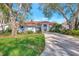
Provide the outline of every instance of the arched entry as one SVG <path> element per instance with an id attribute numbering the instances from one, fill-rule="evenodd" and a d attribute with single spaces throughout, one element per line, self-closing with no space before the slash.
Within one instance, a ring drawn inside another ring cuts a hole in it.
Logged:
<path id="1" fill-rule="evenodd" d="M 43 24 L 42 29 L 42 31 L 46 32 L 48 30 L 47 25 L 48 24 Z"/>

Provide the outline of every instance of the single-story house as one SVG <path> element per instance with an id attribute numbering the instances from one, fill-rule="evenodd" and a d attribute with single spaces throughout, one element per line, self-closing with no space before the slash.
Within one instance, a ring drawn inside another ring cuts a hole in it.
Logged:
<path id="1" fill-rule="evenodd" d="M 19 32 L 26 31 L 34 31 L 32 32 L 40 31 L 45 32 L 50 30 L 50 28 L 55 24 L 53 22 L 43 21 L 28 21 L 24 23 L 24 26 L 19 26 L 18 29 Z M 18 24 L 19 24 L 19 23 L 18 22 Z"/>

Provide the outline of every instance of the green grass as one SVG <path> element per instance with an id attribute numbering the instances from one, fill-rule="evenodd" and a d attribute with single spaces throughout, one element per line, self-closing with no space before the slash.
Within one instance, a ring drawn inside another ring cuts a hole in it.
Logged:
<path id="1" fill-rule="evenodd" d="M 18 38 L 0 38 L 0 55 L 5 56 L 37 56 L 41 54 L 44 49 L 45 43 L 44 39 L 45 39 L 43 34 L 21 34 L 16 37 Z"/>

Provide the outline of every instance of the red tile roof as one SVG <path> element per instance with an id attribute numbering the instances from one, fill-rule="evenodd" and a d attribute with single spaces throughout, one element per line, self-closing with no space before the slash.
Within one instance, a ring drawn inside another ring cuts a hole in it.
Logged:
<path id="1" fill-rule="evenodd" d="M 44 22 L 41 22 L 41 24 L 49 24 L 51 26 L 55 24 L 56 23 L 46 21 L 42 21 Z"/>
<path id="2" fill-rule="evenodd" d="M 29 21 L 24 23 L 26 24 L 24 25 L 29 26 L 34 26 L 44 24 L 50 24 L 48 25 L 52 26 L 56 23 L 45 21 L 40 22 L 38 21 Z M 20 24 L 18 23 L 17 23 L 18 25 Z"/>

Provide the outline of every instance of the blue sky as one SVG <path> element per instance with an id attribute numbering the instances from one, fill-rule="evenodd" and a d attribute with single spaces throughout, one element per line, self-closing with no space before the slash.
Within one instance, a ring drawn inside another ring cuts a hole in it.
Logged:
<path id="1" fill-rule="evenodd" d="M 50 18 L 52 19 L 45 18 L 41 10 L 39 10 L 39 4 L 34 4 L 36 3 L 32 4 L 32 9 L 31 10 L 32 16 L 30 16 L 31 19 L 35 21 L 45 21 L 56 22 L 60 23 L 64 22 L 64 18 L 59 15 L 55 14 Z M 13 9 L 19 10 L 17 8 L 19 7 L 15 4 L 13 4 Z"/>
<path id="2" fill-rule="evenodd" d="M 33 4 L 32 6 L 32 10 L 31 10 L 33 14 L 32 16 L 32 20 L 33 19 L 37 21 L 47 21 L 48 20 L 49 21 L 61 23 L 64 22 L 64 18 L 56 14 L 51 17 L 51 19 L 45 18 L 41 10 L 39 10 L 39 5 L 37 4 Z"/>

